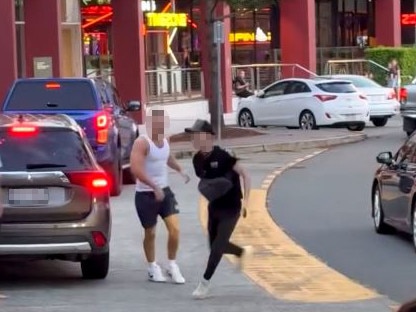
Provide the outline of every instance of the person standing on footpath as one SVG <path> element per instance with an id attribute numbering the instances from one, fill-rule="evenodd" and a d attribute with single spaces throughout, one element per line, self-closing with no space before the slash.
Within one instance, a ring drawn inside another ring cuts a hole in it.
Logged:
<path id="1" fill-rule="evenodd" d="M 136 185 L 135 204 L 138 215 L 144 230 L 144 237 L 143 246 L 146 258 L 149 264 L 148 271 L 148 280 L 155 282 L 166 282 L 166 278 L 155 258 L 155 242 L 157 219 L 159 215 L 162 218 L 166 226 L 168 233 L 168 257 L 169 263 L 167 267 L 167 272 L 174 283 L 181 284 L 186 282 L 176 262 L 176 256 L 179 244 L 179 220 L 177 215 L 179 212 L 176 207 L 177 203 L 174 194 L 168 184 L 168 167 L 172 168 L 180 174 L 184 179 L 186 184 L 191 179 L 182 169 L 170 151 L 169 143 L 165 136 L 165 124 L 167 120 L 164 110 L 155 108 L 151 110 L 146 117 L 146 126 L 148 135 L 141 135 L 134 143 L 132 150 L 130 159 L 131 171 L 137 180 Z"/>
<path id="2" fill-rule="evenodd" d="M 245 217 L 247 216 L 247 207 L 250 189 L 250 178 L 248 174 L 238 161 L 238 159 L 232 156 L 227 152 L 218 146 L 214 146 L 213 141 L 215 133 L 210 125 L 207 121 L 198 119 L 191 128 L 186 128 L 184 132 L 191 133 L 193 145 L 198 151 L 193 158 L 193 164 L 196 175 L 201 179 L 198 187 L 200 191 L 208 200 L 208 224 L 209 244 L 211 249 L 206 269 L 202 279 L 193 293 L 193 297 L 197 299 L 203 299 L 207 297 L 209 293 L 210 281 L 224 253 L 237 256 L 240 260 L 240 268 L 243 269 L 246 263 L 248 258 L 252 253 L 252 248 L 249 246 L 243 248 L 234 244 L 229 241 L 232 234 L 236 226 L 241 214 Z M 244 194 L 242 194 L 240 180 L 240 176 L 242 178 L 244 187 Z"/>

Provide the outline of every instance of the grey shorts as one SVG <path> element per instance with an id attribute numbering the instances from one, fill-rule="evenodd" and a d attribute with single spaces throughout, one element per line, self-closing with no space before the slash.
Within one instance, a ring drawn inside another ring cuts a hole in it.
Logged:
<path id="1" fill-rule="evenodd" d="M 166 186 L 163 190 L 165 194 L 164 200 L 161 202 L 157 202 L 155 199 L 154 192 L 150 191 L 142 192 L 136 192 L 135 197 L 135 204 L 137 213 L 139 218 L 142 225 L 145 229 L 154 227 L 157 223 L 158 216 L 164 219 L 174 214 L 180 213 L 177 209 L 177 202 L 174 194 L 170 188 Z"/>

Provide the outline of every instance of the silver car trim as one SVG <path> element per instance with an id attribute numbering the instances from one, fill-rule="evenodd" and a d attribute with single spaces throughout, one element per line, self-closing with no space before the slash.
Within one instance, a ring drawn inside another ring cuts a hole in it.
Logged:
<path id="1" fill-rule="evenodd" d="M 91 245 L 87 242 L 81 242 L 79 243 L 56 243 L 50 244 L 6 244 L 0 245 L 0 255 L 26 255 L 49 254 L 59 254 L 82 253 L 91 253 Z"/>

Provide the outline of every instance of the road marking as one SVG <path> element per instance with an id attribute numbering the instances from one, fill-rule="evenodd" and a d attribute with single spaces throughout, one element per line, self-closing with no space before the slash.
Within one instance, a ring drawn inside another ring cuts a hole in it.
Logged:
<path id="1" fill-rule="evenodd" d="M 275 223 L 268 213 L 266 203 L 269 183 L 262 183 L 262 189 L 255 189 L 251 191 L 248 213 L 248 217 L 240 220 L 236 229 L 233 234 L 232 239 L 235 243 L 243 245 L 253 245 L 255 255 L 244 271 L 247 276 L 277 298 L 287 300 L 321 303 L 354 301 L 372 299 L 381 296 L 375 291 L 363 286 L 333 269 L 298 245 Z M 207 217 L 206 200 L 201 197 L 200 206 L 200 220 L 206 232 Z M 275 177 L 296 164 L 310 158 L 304 157 L 287 165 L 278 173 L 274 173 Z M 235 257 L 227 256 L 230 261 L 235 263 Z M 312 154 L 316 156 L 326 150 L 322 150 Z"/>

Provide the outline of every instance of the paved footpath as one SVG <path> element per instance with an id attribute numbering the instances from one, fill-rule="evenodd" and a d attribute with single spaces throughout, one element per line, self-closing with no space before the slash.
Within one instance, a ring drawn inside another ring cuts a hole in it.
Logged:
<path id="1" fill-rule="evenodd" d="M 202 274 L 208 254 L 207 240 L 200 222 L 204 219 L 203 207 L 199 205 L 201 201 L 196 191 L 197 180 L 193 174 L 189 159 L 182 159 L 181 162 L 188 171 L 192 173 L 192 181 L 185 188 L 176 173 L 171 175 L 172 188 L 176 192 L 181 211 L 182 237 L 179 261 L 187 281 L 186 285 L 157 284 L 149 283 L 146 279 L 146 264 L 143 260 L 141 245 L 142 235 L 132 203 L 134 191 L 133 186 L 127 186 L 121 197 L 112 200 L 113 218 L 113 226 L 111 271 L 106 281 L 84 281 L 79 278 L 79 268 L 77 264 L 54 262 L 4 265 L 0 265 L 0 290 L 10 297 L 6 300 L 0 302 L 0 311 L 5 312 L 40 311 L 44 312 L 83 311 L 87 312 L 104 311 L 118 312 L 137 311 L 172 311 L 176 312 L 207 311 L 229 311 L 250 312 L 255 311 L 308 312 L 312 311 L 333 312 L 351 311 L 358 312 L 378 312 L 391 311 L 390 307 L 391 302 L 369 290 L 361 289 L 351 283 L 342 283 L 344 278 L 338 276 L 338 280 L 327 279 L 327 291 L 332 294 L 331 288 L 347 284 L 345 301 L 339 293 L 334 303 L 327 303 L 329 297 L 298 292 L 294 298 L 284 295 L 293 292 L 293 281 L 299 282 L 299 268 L 284 272 L 280 269 L 291 263 L 286 260 L 298 257 L 294 252 L 296 245 L 280 233 L 278 244 L 283 243 L 288 248 L 282 249 L 275 245 L 270 245 L 268 251 L 260 248 L 270 243 L 262 234 L 266 228 L 272 237 L 279 229 L 273 224 L 266 222 L 268 215 L 264 202 L 258 201 L 260 196 L 254 195 L 249 217 L 240 224 L 235 240 L 249 242 L 255 246 L 256 253 L 250 268 L 243 274 L 238 271 L 232 263 L 224 259 L 212 281 L 212 298 L 202 301 L 192 300 L 191 294 Z M 266 190 L 274 176 L 288 164 L 316 152 L 316 150 L 306 150 L 299 152 L 291 152 L 248 154 L 240 155 L 253 177 L 254 194 Z M 157 247 L 160 261 L 165 259 L 165 231 L 161 226 Z M 269 276 L 275 279 L 275 283 L 268 286 L 258 278 L 257 284 L 253 281 L 253 266 L 258 266 L 254 273 L 270 282 Z M 275 248 L 283 253 L 281 259 L 268 257 Z M 245 238 L 241 236 L 241 226 L 252 226 L 252 231 L 243 231 Z M 353 291 L 359 300 L 348 294 L 349 290 Z M 319 274 L 328 274 L 328 270 L 323 268 Z M 286 276 L 276 276 L 276 272 Z M 303 273 L 302 277 L 311 277 Z"/>

